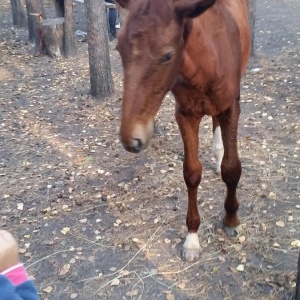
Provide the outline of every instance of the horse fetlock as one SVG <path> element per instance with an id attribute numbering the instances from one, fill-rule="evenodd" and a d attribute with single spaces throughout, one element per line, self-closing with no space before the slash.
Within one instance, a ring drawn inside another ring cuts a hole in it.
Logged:
<path id="1" fill-rule="evenodd" d="M 227 236 L 232 237 L 238 236 L 237 235 L 238 233 L 237 228 L 238 228 L 240 224 L 240 220 L 239 219 L 236 215 L 230 217 L 226 215 L 223 220 L 223 229 Z"/>
<path id="2" fill-rule="evenodd" d="M 192 262 L 196 261 L 199 259 L 200 251 L 200 246 L 199 239 L 197 233 L 188 233 L 185 242 L 183 246 L 182 257 L 183 261 Z"/>

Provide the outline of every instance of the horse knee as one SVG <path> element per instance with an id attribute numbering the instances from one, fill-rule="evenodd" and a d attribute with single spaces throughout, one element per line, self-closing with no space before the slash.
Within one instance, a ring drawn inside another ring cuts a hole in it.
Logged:
<path id="1" fill-rule="evenodd" d="M 240 179 L 241 175 L 241 164 L 239 159 L 238 158 L 234 161 L 229 161 L 223 160 L 221 167 L 221 172 L 222 178 L 226 185 L 230 187 L 236 187 Z"/>
<path id="2" fill-rule="evenodd" d="M 196 187 L 200 184 L 202 172 L 202 166 L 200 162 L 199 162 L 192 166 L 189 166 L 185 165 L 184 168 L 184 179 L 187 186 L 192 188 Z"/>

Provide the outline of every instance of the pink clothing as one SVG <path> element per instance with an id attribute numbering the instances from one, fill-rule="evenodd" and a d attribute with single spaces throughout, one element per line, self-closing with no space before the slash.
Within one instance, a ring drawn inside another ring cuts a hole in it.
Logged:
<path id="1" fill-rule="evenodd" d="M 29 279 L 26 271 L 22 264 L 20 263 L 0 273 L 0 300 L 40 300 L 33 282 Z"/>
<path id="2" fill-rule="evenodd" d="M 28 280 L 29 280 L 29 278 L 25 268 L 24 268 L 23 264 L 20 263 L 2 272 L 1 273 L 1 274 L 6 276 L 7 279 L 15 286 L 16 286 Z"/>

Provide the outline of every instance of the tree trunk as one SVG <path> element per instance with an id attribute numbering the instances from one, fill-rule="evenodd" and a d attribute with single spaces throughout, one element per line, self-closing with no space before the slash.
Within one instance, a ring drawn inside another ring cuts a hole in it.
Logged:
<path id="1" fill-rule="evenodd" d="M 11 0 L 11 6 L 13 21 L 13 25 L 19 26 L 22 27 L 26 27 L 27 25 L 26 13 L 25 10 L 22 0 Z"/>
<path id="2" fill-rule="evenodd" d="M 85 2 L 87 21 L 88 47 L 89 55 L 90 75 L 91 89 L 91 94 L 95 97 L 100 98 L 107 97 L 113 94 L 114 88 L 111 71 L 108 40 L 108 32 L 105 6 L 104 1 L 92 0 L 85 0 Z"/>
<path id="3" fill-rule="evenodd" d="M 45 51 L 45 50 L 42 37 L 41 20 L 46 17 L 44 8 L 42 0 L 26 0 L 27 15 L 28 21 L 28 29 L 29 33 L 28 40 L 33 43 L 35 43 L 35 52 L 39 52 L 41 53 Z"/>
<path id="4" fill-rule="evenodd" d="M 47 54 L 51 57 L 59 57 L 63 55 L 64 55 L 64 18 L 55 18 L 53 19 L 47 19 L 43 21 L 42 22 L 42 26 L 43 38 L 45 45 Z"/>
<path id="5" fill-rule="evenodd" d="M 251 55 L 254 56 L 254 49 L 255 31 L 255 24 L 256 6 L 256 0 L 249 0 L 249 18 L 251 34 Z"/>
<path id="6" fill-rule="evenodd" d="M 56 14 L 57 19 L 58 18 L 63 17 L 65 16 L 64 1 L 65 0 L 54 0 L 54 6 Z"/>
<path id="7" fill-rule="evenodd" d="M 77 50 L 76 52 L 75 35 L 74 30 L 73 9 L 73 0 L 64 0 L 64 10 L 65 16 L 64 14 L 65 19 L 64 28 L 64 39 L 65 55 L 68 57 L 76 55 Z"/>
<path id="8" fill-rule="evenodd" d="M 26 2 L 27 17 L 28 21 L 28 40 L 33 43 L 35 41 L 35 37 L 34 34 L 36 31 L 34 27 L 35 25 L 34 20 L 34 16 L 31 15 L 31 12 L 32 14 L 35 6 L 35 8 L 38 6 L 36 2 L 38 2 L 35 0 L 33 4 L 31 0 L 25 0 Z M 34 10 L 38 10 L 40 9 L 36 9 Z"/>

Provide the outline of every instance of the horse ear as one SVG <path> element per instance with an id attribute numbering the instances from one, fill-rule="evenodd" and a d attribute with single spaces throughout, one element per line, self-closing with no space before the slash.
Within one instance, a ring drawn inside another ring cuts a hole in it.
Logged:
<path id="1" fill-rule="evenodd" d="M 121 7 L 126 9 L 129 5 L 130 1 L 131 0 L 115 0 Z"/>
<path id="2" fill-rule="evenodd" d="M 180 19 L 183 18 L 193 18 L 198 16 L 204 12 L 213 5 L 216 1 L 217 0 L 180 0 L 175 2 L 175 11 L 177 15 Z"/>

